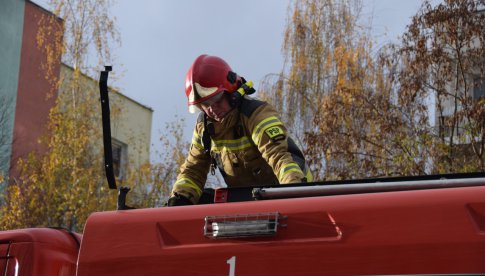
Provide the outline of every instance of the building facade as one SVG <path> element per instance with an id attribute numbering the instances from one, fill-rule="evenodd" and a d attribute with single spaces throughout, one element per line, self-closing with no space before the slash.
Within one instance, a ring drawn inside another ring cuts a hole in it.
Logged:
<path id="1" fill-rule="evenodd" d="M 153 110 L 147 106 L 143 105 L 110 87 L 109 92 L 111 115 L 112 146 L 115 176 L 120 180 L 125 180 L 127 168 L 136 169 L 149 161 L 150 140 Z M 97 80 L 86 75 L 82 74 L 80 83 L 83 94 L 95 100 L 94 112 L 96 117 L 93 123 L 98 125 L 99 132 L 102 132 L 101 107 L 98 100 L 99 96 L 99 88 Z M 60 72 L 61 80 L 61 85 L 59 89 L 59 93 L 70 93 L 68 86 L 73 75 L 74 69 L 62 63 Z M 101 148 L 103 141 L 100 139 L 92 142 L 96 147 Z"/>
<path id="2" fill-rule="evenodd" d="M 39 142 L 41 138 L 49 134 L 47 128 L 50 110 L 54 107 L 58 93 L 62 93 L 62 86 L 57 90 L 52 79 L 47 79 L 45 69 L 41 66 L 46 60 L 46 54 L 38 47 L 37 34 L 40 27 L 40 19 L 44 16 L 51 17 L 62 23 L 62 19 L 56 17 L 50 12 L 28 0 L 3 0 L 0 12 L 0 157 L 0 175 L 14 182 L 19 173 L 16 164 L 20 158 L 25 158 L 31 152 L 43 153 L 48 149 Z M 118 163 L 118 176 L 123 179 L 123 173 L 129 165 L 136 167 L 149 161 L 149 155 L 151 124 L 153 110 L 137 102 L 122 94 L 112 90 L 110 96 L 120 109 L 120 115 L 112 123 L 112 132 L 115 158 Z M 72 70 L 69 66 L 62 64 L 60 57 L 54 57 L 56 61 L 52 74 L 62 80 L 68 80 Z M 97 81 L 84 75 L 83 80 L 97 92 Z M 7 184 L 7 181 L 0 181 L 0 195 Z M 48 43 L 56 43 L 57 37 L 47 37 Z M 58 31 L 55 26 L 48 26 L 54 28 L 53 32 Z M 93 123 L 98 123 L 101 128 L 101 121 Z"/>
<path id="3" fill-rule="evenodd" d="M 47 92 L 53 88 L 49 81 L 45 79 L 40 65 L 45 61 L 45 57 L 37 46 L 36 35 L 39 28 L 39 20 L 41 16 L 54 16 L 47 11 L 29 1 L 21 0 L 7 0 L 2 2 L 2 9 L 0 9 L 0 61 L 0 98 L 2 114 L 1 130 L 0 172 L 5 176 L 13 176 L 17 174 L 15 167 L 17 160 L 26 156 L 29 152 L 36 151 L 41 152 L 45 150 L 38 142 L 40 137 L 47 134 L 46 127 L 49 111 L 55 105 L 55 97 L 47 97 Z M 59 58 L 59 66 L 54 67 L 54 74 L 59 74 L 60 62 Z"/>

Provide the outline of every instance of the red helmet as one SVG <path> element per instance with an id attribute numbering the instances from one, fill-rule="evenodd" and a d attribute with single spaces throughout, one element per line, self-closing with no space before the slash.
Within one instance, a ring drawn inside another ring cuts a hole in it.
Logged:
<path id="1" fill-rule="evenodd" d="M 241 78 L 234 73 L 228 64 L 222 59 L 216 56 L 202 55 L 197 58 L 189 69 L 186 75 L 185 86 L 186 95 L 188 99 L 189 112 L 194 113 L 197 109 L 197 105 L 203 102 L 207 103 L 208 101 L 213 102 L 220 98 L 224 91 L 231 93 L 237 90 L 241 83 Z"/>

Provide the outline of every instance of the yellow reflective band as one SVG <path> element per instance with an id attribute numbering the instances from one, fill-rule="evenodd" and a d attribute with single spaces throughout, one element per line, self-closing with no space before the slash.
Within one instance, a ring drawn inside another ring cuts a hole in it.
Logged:
<path id="1" fill-rule="evenodd" d="M 297 172 L 303 174 L 303 173 L 298 164 L 292 162 L 285 165 L 280 169 L 279 177 L 278 177 L 280 181 L 289 173 L 292 172 Z"/>
<path id="2" fill-rule="evenodd" d="M 307 167 L 305 168 L 306 172 L 305 176 L 307 180 L 307 182 L 313 182 L 313 177 L 311 172 L 309 168 Z"/>
<path id="3" fill-rule="evenodd" d="M 196 148 L 200 150 L 204 150 L 204 148 L 201 144 L 196 141 L 193 140 L 192 143 Z"/>
<path id="4" fill-rule="evenodd" d="M 261 136 L 264 130 L 268 128 L 280 125 L 282 125 L 281 121 L 275 116 L 271 116 L 260 122 L 254 129 L 252 133 L 252 138 L 255 143 L 258 144 Z"/>
<path id="5" fill-rule="evenodd" d="M 224 149 L 233 151 L 242 150 L 253 146 L 252 142 L 251 141 L 247 136 L 244 136 L 239 139 L 231 140 L 212 140 L 212 150 L 221 152 Z"/>
<path id="6" fill-rule="evenodd" d="M 201 139 L 197 132 L 194 130 L 193 136 L 192 139 L 192 144 L 196 147 L 201 150 L 205 149 L 204 148 L 200 141 L 201 141 Z"/>
<path id="7" fill-rule="evenodd" d="M 178 179 L 174 185 L 174 187 L 179 188 L 188 187 L 193 189 L 194 190 L 195 190 L 199 197 L 202 195 L 202 191 L 200 187 L 194 183 L 191 179 L 187 178 L 180 178 L 179 181 Z"/>
<path id="8" fill-rule="evenodd" d="M 200 140 L 201 137 L 200 136 L 195 129 L 193 133 L 193 138 L 199 140 Z"/>

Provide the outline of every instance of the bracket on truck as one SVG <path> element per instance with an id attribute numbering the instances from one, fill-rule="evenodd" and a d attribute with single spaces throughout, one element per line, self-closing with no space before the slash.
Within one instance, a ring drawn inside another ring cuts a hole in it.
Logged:
<path id="1" fill-rule="evenodd" d="M 101 71 L 99 83 L 100 93 L 100 97 L 102 112 L 103 137 L 104 155 L 104 164 L 108 185 L 110 189 L 117 189 L 116 180 L 114 174 L 113 164 L 112 151 L 110 120 L 110 111 L 108 91 L 108 80 L 109 72 L 112 71 L 112 66 L 105 66 L 105 70 Z M 130 189 L 129 187 L 120 187 L 118 195 L 118 199 L 117 210 L 135 209 L 134 208 L 126 205 L 126 196 Z"/>
<path id="2" fill-rule="evenodd" d="M 108 81 L 109 72 L 113 70 L 111 66 L 105 66 L 105 70 L 101 71 L 99 83 L 100 93 L 100 97 L 102 112 L 103 137 L 104 153 L 104 165 L 107 179 L 108 183 L 110 189 L 117 189 L 116 181 L 114 175 L 112 153 L 111 133 L 110 124 L 110 111 L 107 80 Z"/>

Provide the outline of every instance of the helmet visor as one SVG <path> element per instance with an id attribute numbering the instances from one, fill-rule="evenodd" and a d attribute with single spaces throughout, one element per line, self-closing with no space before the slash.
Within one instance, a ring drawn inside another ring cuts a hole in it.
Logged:
<path id="1" fill-rule="evenodd" d="M 224 91 L 221 91 L 219 92 L 213 96 L 205 100 L 200 102 L 200 105 L 203 105 L 208 107 L 212 105 L 216 102 L 219 101 L 224 93 Z"/>
<path id="2" fill-rule="evenodd" d="M 189 111 L 190 113 L 194 113 L 198 111 L 201 111 L 200 105 L 209 106 L 220 100 L 224 93 L 224 90 L 222 90 L 216 93 L 215 93 L 206 99 L 202 101 L 195 103 L 189 103 Z"/>

